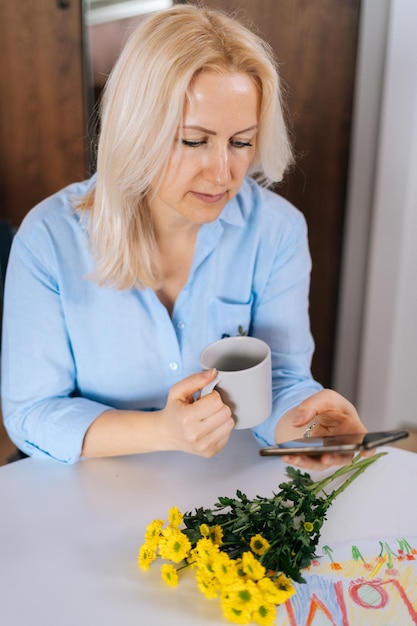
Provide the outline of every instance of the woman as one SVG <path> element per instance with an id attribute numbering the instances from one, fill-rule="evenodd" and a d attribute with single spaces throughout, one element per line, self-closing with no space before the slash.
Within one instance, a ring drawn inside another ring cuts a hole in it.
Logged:
<path id="1" fill-rule="evenodd" d="M 304 218 L 292 205 L 254 181 L 279 182 L 292 159 L 280 101 L 279 79 L 270 50 L 255 34 L 220 12 L 188 6 L 178 6 L 148 18 L 130 37 L 108 81 L 103 100 L 96 175 L 91 180 L 70 186 L 40 204 L 28 214 L 15 237 L 9 262 L 5 298 L 2 366 L 2 390 L 5 425 L 14 443 L 26 453 L 72 463 L 83 457 L 129 454 L 174 449 L 211 457 L 225 446 L 235 423 L 217 391 L 198 399 L 198 391 L 215 377 L 216 371 L 200 372 L 199 354 L 207 344 L 242 330 L 265 341 L 271 346 L 273 365 L 273 413 L 267 421 L 252 430 L 262 445 L 302 436 L 366 431 L 353 406 L 336 392 L 322 389 L 309 372 L 314 343 L 309 332 L 308 299 L 310 264 Z M 314 469 L 342 461 L 329 454 L 316 461 L 301 457 L 290 462 Z"/>

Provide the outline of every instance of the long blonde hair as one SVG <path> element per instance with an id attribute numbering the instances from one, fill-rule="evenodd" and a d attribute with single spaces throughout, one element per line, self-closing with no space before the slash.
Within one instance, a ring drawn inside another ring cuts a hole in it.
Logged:
<path id="1" fill-rule="evenodd" d="M 96 266 L 93 276 L 98 283 L 124 289 L 136 286 L 159 288 L 158 255 L 153 224 L 147 201 L 156 180 L 161 180 L 166 169 L 175 137 L 181 122 L 187 92 L 194 77 L 201 71 L 232 72 L 245 73 L 252 77 L 260 92 L 260 115 L 257 151 L 249 174 L 259 176 L 265 185 L 279 181 L 293 158 L 282 111 L 280 82 L 272 51 L 263 40 L 236 20 L 219 11 L 201 7 L 180 5 L 153 15 L 140 23 L 125 45 L 106 83 L 101 106 L 101 128 L 97 156 L 97 184 L 79 203 L 78 210 L 89 211 L 89 237 Z"/>

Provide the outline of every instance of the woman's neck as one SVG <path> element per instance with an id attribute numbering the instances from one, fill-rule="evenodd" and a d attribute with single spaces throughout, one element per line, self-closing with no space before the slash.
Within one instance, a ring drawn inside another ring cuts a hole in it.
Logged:
<path id="1" fill-rule="evenodd" d="M 156 292 L 160 301 L 164 304 L 171 315 L 177 298 L 180 292 L 187 282 L 193 260 L 195 247 L 199 226 L 193 225 L 193 228 L 174 228 L 160 230 L 156 232 L 156 238 L 160 256 L 161 284 L 160 289 Z"/>

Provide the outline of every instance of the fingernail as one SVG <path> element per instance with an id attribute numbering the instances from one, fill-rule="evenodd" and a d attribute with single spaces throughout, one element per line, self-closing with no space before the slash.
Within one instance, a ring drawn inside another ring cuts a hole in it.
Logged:
<path id="1" fill-rule="evenodd" d="M 213 375 L 213 373 L 217 373 L 217 370 L 215 368 L 211 368 L 211 369 L 203 371 L 203 376 L 206 378 L 211 378 Z"/>

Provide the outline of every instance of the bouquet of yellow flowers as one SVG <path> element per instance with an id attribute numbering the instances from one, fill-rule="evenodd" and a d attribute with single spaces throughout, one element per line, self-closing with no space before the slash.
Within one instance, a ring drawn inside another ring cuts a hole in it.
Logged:
<path id="1" fill-rule="evenodd" d="M 231 623 L 246 624 L 252 622 L 265 626 L 273 624 L 276 618 L 276 606 L 285 603 L 295 592 L 293 582 L 305 582 L 301 573 L 313 560 L 327 510 L 338 495 L 369 466 L 385 453 L 379 453 L 367 458 L 355 457 L 351 463 L 339 468 L 329 476 L 314 483 L 309 474 L 290 467 L 286 468 L 290 480 L 280 484 L 278 493 L 267 498 L 258 496 L 251 500 L 238 490 L 235 498 L 220 497 L 212 509 L 197 508 L 194 513 L 181 513 L 175 505 L 168 513 L 168 523 L 160 519 L 153 520 L 146 528 L 145 541 L 139 549 L 138 564 L 145 571 L 158 558 L 162 559 L 161 576 L 170 587 L 178 584 L 178 572 L 185 567 L 194 568 L 199 590 L 208 598 L 219 598 L 224 616 Z M 329 493 L 324 490 L 334 481 L 345 474 L 350 474 L 340 486 Z"/>

